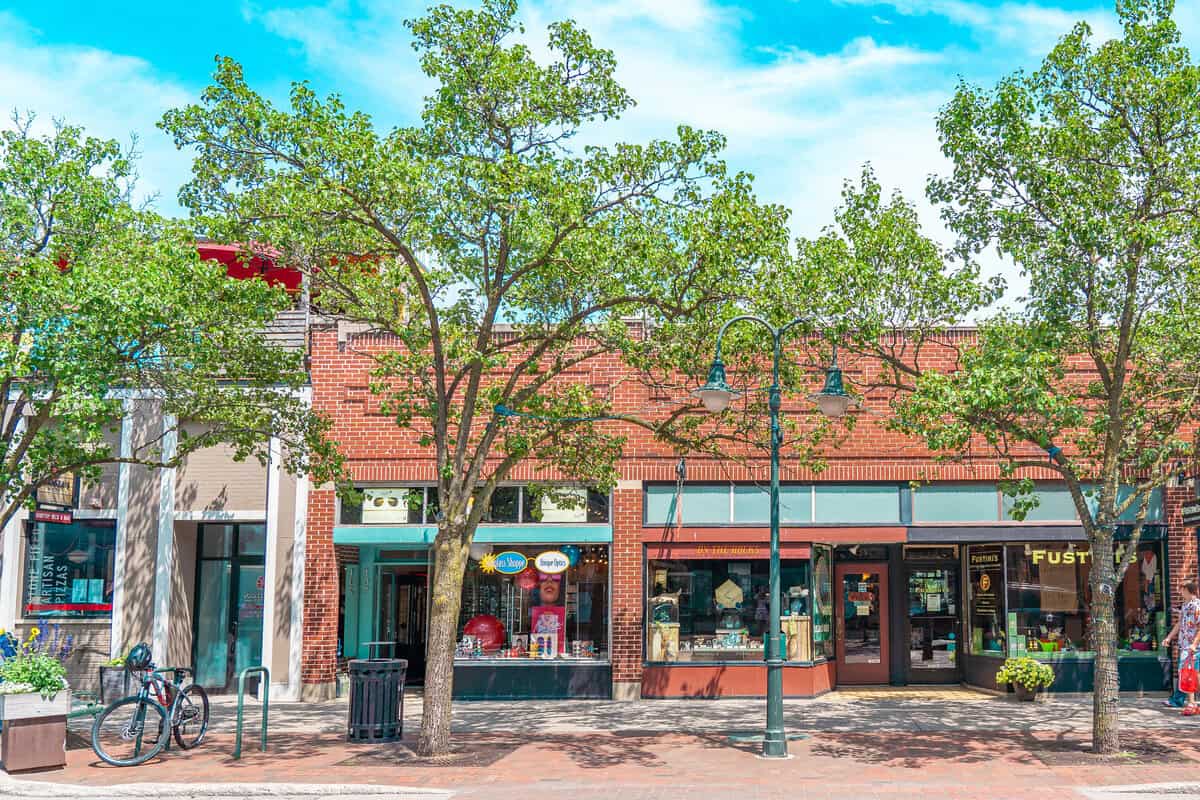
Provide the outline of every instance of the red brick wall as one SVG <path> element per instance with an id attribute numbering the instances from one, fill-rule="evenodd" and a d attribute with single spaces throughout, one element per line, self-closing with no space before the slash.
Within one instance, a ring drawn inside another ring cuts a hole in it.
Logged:
<path id="1" fill-rule="evenodd" d="M 327 488 L 309 492 L 308 521 L 305 549 L 304 612 L 304 639 L 301 658 L 301 679 L 304 684 L 328 684 L 335 680 L 338 616 L 338 564 L 332 540 L 335 493 Z"/>
<path id="2" fill-rule="evenodd" d="M 355 481 L 432 482 L 435 478 L 432 448 L 419 447 L 420 430 L 399 430 L 391 417 L 378 413 L 378 400 L 369 392 L 371 359 L 361 353 L 390 349 L 391 339 L 375 335 L 355 337 L 349 347 L 338 344 L 338 333 L 331 328 L 311 331 L 313 406 L 334 419 L 333 436 L 341 443 Z M 678 455 L 641 428 L 625 425 L 613 429 L 628 438 L 618 472 L 625 485 L 615 491 L 613 504 L 612 603 L 613 680 L 618 683 L 639 683 L 642 678 L 642 543 L 662 533 L 642 528 L 642 481 L 674 481 Z M 923 445 L 884 428 L 888 400 L 883 394 L 865 397 L 867 413 L 856 414 L 856 428 L 825 450 L 826 469 L 818 473 L 789 460 L 785 449 L 782 479 L 833 481 L 994 480 L 1000 476 L 996 461 L 981 457 L 954 464 L 937 464 Z M 331 490 L 310 492 L 305 593 L 305 640 L 302 675 L 305 684 L 334 681 L 338 603 L 338 559 L 332 540 L 335 502 Z M 615 355 L 591 359 L 562 379 L 587 383 L 611 394 L 616 410 L 647 415 L 665 411 L 687 398 L 661 396 L 635 381 L 622 380 L 624 370 Z M 1178 508 L 1191 493 L 1191 489 L 1169 489 L 1166 494 L 1170 525 L 1170 556 L 1176 605 L 1180 581 L 1197 575 L 1196 531 L 1181 527 Z M 745 462 L 688 456 L 688 481 L 768 480 L 768 465 L 761 450 L 734 450 Z M 815 419 L 812 405 L 797 392 L 787 396 L 783 412 L 797 419 Z M 842 363 L 848 380 L 866 381 L 878 365 L 850 360 Z M 561 478 L 530 461 L 517 467 L 513 480 Z M 949 348 L 927 347 L 921 363 L 948 369 L 952 364 Z M 855 541 L 896 540 L 901 530 L 854 531 Z M 975 334 L 958 331 L 947 334 L 951 344 L 961 344 Z M 1040 458 L 1045 455 L 1032 447 L 1030 453 Z M 1052 472 L 1031 477 L 1054 478 Z M 814 390 L 821 376 L 813 375 Z"/>
<path id="3" fill-rule="evenodd" d="M 1183 505 L 1195 502 L 1194 488 L 1185 487 L 1167 487 L 1164 491 L 1165 514 L 1168 525 L 1168 557 L 1171 581 L 1171 595 L 1170 606 L 1175 609 L 1183 603 L 1180 588 L 1185 581 L 1197 579 L 1198 566 L 1197 555 L 1197 530 L 1193 527 L 1185 527 L 1182 522 L 1181 511 Z"/>

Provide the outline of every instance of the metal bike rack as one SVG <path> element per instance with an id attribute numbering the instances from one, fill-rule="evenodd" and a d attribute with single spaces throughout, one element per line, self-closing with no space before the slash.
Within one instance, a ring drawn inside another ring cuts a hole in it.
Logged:
<path id="1" fill-rule="evenodd" d="M 262 708 L 261 733 L 260 749 L 265 752 L 267 748 L 267 738 L 269 703 L 270 670 L 264 666 L 247 667 L 241 671 L 238 677 L 237 708 L 235 744 L 233 758 L 236 760 L 241 758 L 243 727 L 245 684 L 248 676 L 255 673 L 260 673 L 263 677 L 261 684 Z"/>

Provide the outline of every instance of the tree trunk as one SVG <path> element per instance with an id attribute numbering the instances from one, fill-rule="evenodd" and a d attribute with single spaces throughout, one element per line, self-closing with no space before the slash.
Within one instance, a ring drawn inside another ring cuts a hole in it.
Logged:
<path id="1" fill-rule="evenodd" d="M 464 576 L 468 558 L 470 536 L 465 526 L 441 528 L 434 544 L 434 556 L 427 640 L 423 711 L 417 751 L 419 755 L 430 756 L 448 752 L 450 745 L 452 709 L 453 669 Z"/>
<path id="2" fill-rule="evenodd" d="M 1094 654 L 1093 725 L 1093 753 L 1114 754 L 1120 752 L 1119 709 L 1119 683 L 1117 653 L 1117 634 L 1115 622 L 1115 595 L 1116 585 L 1112 529 L 1106 526 L 1096 530 L 1092 543 L 1092 566 L 1090 575 L 1091 597 L 1091 635 Z"/>

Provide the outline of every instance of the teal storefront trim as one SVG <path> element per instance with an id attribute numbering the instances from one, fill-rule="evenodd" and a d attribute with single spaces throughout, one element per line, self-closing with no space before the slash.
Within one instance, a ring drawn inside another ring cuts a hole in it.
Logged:
<path id="1" fill-rule="evenodd" d="M 554 544 L 558 543 L 591 544 L 604 544 L 612 542 L 612 526 L 605 524 L 516 524 L 512 525 L 482 525 L 478 527 L 473 541 L 491 544 Z M 426 547 L 433 543 L 437 527 L 422 525 L 387 526 L 351 526 L 335 526 L 333 533 L 334 544 L 343 545 L 382 545 L 416 547 Z"/>
<path id="2" fill-rule="evenodd" d="M 367 658 L 369 654 L 365 642 L 376 640 L 379 635 L 379 584 L 381 567 L 403 565 L 418 567 L 426 565 L 427 560 L 410 558 L 387 558 L 387 550 L 423 550 L 432 544 L 436 535 L 436 527 L 423 525 L 382 526 L 382 525 L 334 526 L 334 544 L 358 546 L 358 563 L 347 567 L 347 585 L 344 628 L 343 653 L 350 658 Z M 482 525 L 477 529 L 475 541 L 483 544 L 510 545 L 609 544 L 612 540 L 612 526 L 605 524 L 520 524 L 514 525 Z"/>

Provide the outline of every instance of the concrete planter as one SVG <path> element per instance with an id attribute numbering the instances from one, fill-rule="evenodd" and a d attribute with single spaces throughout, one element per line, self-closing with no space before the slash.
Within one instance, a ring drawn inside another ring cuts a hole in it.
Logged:
<path id="1" fill-rule="evenodd" d="M 0 755 L 3 759 L 3 769 L 7 772 L 61 768 L 65 765 L 66 716 L 70 710 L 71 698 L 69 689 L 62 689 L 49 701 L 36 693 L 0 695 L 0 718 L 3 722 L 3 731 L 0 735 Z"/>

